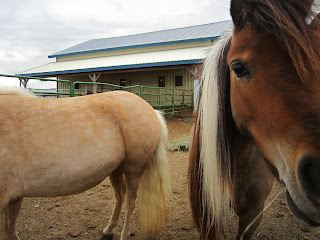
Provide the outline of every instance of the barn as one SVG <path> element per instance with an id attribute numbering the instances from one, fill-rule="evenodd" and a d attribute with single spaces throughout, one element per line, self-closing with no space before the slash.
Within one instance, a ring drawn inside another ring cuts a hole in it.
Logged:
<path id="1" fill-rule="evenodd" d="M 151 101 L 157 101 L 159 98 L 152 100 L 153 96 L 158 95 L 159 91 L 159 87 L 166 90 L 165 95 L 175 90 L 175 94 L 183 95 L 184 101 L 188 96 L 193 95 L 194 85 L 194 81 L 197 80 L 197 69 L 199 64 L 203 59 L 208 51 L 208 47 L 212 45 L 217 38 L 222 35 L 232 27 L 232 21 L 223 21 L 207 24 L 145 33 L 125 36 L 97 39 L 90 40 L 60 51 L 56 53 L 49 55 L 49 58 L 55 58 L 56 61 L 19 73 L 20 76 L 40 77 L 44 78 L 51 77 L 56 77 L 59 79 L 69 80 L 74 87 L 74 91 L 75 95 L 80 95 L 107 91 L 115 89 L 114 85 L 129 89 L 132 91 L 139 92 Z M 59 91 L 65 91 L 69 89 L 66 82 L 58 82 L 58 87 Z M 181 96 L 179 101 L 181 104 Z M 137 86 L 143 86 L 143 88 Z"/>

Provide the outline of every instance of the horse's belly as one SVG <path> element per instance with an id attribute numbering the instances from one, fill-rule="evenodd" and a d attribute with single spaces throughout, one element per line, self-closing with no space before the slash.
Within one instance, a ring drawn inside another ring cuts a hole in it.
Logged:
<path id="1" fill-rule="evenodd" d="M 119 156 L 111 159 L 105 159 L 102 161 L 97 161 L 97 159 L 77 159 L 77 161 L 73 161 L 69 159 L 62 161 L 58 161 L 50 167 L 36 168 L 34 170 L 24 174 L 24 178 L 22 179 L 24 187 L 24 196 L 29 197 L 52 197 L 68 195 L 79 193 L 91 188 L 102 182 L 109 175 L 119 166 L 123 159 Z"/>

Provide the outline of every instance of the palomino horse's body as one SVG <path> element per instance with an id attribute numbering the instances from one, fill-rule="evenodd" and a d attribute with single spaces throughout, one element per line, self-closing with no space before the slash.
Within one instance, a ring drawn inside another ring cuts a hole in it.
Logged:
<path id="1" fill-rule="evenodd" d="M 261 216 L 253 223 L 254 218 L 263 210 L 264 202 L 271 190 L 274 177 L 283 183 L 286 193 L 288 209 L 298 218 L 312 225 L 320 226 L 320 64 L 320 49 L 319 18 L 315 17 L 311 24 L 307 24 L 311 11 L 313 1 L 291 0 L 231 0 L 231 10 L 234 26 L 232 34 L 228 34 L 215 44 L 204 63 L 199 95 L 199 105 L 196 122 L 192 133 L 189 172 L 189 184 L 191 205 L 194 219 L 202 239 L 219 239 L 224 237 L 222 219 L 229 215 L 230 204 L 239 217 L 239 226 L 237 238 L 250 239 L 261 220 Z M 245 231 L 246 227 L 253 222 L 249 230 Z"/>
<path id="2" fill-rule="evenodd" d="M 142 197 L 141 201 L 142 213 L 142 232 L 147 235 L 153 235 L 158 232 L 164 219 L 166 198 L 171 191 L 165 145 L 167 130 L 163 117 L 146 102 L 134 94 L 118 91 L 75 98 L 47 99 L 36 98 L 12 91 L 0 91 L 0 209 L 1 213 L 0 226 L 0 240 L 17 240 L 15 225 L 23 197 L 53 197 L 73 194 L 81 192 L 98 184 L 109 176 L 115 192 L 116 202 L 113 214 L 108 225 L 103 232 L 102 239 L 112 239 L 112 229 L 117 225 L 125 193 L 127 194 L 125 223 L 121 236 L 123 240 L 129 236 L 129 220 L 135 205 L 135 201 L 138 187 L 141 181 Z"/>

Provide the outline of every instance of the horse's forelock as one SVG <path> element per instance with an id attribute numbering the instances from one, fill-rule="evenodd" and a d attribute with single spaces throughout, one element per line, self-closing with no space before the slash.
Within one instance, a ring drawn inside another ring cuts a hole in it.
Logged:
<path id="1" fill-rule="evenodd" d="M 241 0 L 239 1 L 232 1 L 231 8 L 231 12 L 235 26 L 236 31 L 240 31 L 245 25 L 249 24 L 267 33 L 276 37 L 283 48 L 287 51 L 296 70 L 303 82 L 307 82 L 310 76 L 310 69 L 313 69 L 315 73 L 319 75 L 320 70 L 319 61 L 320 56 L 319 37 L 314 33 L 314 29 L 307 23 L 307 19 L 312 13 L 312 4 L 317 1 L 309 0 L 302 1 L 300 0 L 288 0 L 284 1 L 274 0 L 260 0 L 256 1 L 250 0 Z"/>

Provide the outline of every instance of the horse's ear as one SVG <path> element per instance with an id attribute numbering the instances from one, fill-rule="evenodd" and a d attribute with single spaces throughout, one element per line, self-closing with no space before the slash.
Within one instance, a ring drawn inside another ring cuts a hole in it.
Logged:
<path id="1" fill-rule="evenodd" d="M 236 28 L 240 26 L 243 18 L 242 13 L 243 7 L 242 9 L 243 1 L 241 0 L 231 0 L 230 7 L 230 13 L 234 24 Z"/>
<path id="2" fill-rule="evenodd" d="M 260 1 L 258 0 L 231 0 L 230 7 L 230 11 L 234 25 L 235 25 L 236 29 L 240 29 L 244 26 L 245 22 L 246 21 L 251 20 L 253 12 L 255 11 L 257 5 L 259 5 Z"/>

